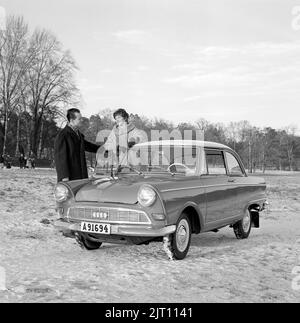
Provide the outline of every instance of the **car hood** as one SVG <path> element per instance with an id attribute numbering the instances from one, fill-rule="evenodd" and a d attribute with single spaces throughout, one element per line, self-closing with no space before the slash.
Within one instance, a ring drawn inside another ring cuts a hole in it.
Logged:
<path id="1" fill-rule="evenodd" d="M 75 196 L 75 200 L 78 202 L 105 202 L 112 203 L 133 204 L 137 203 L 137 194 L 140 187 L 145 183 L 149 184 L 153 184 L 161 182 L 166 180 L 166 178 L 158 177 L 150 177 L 134 176 L 121 176 L 117 179 L 105 178 L 105 177 L 92 180 L 80 189 Z"/>

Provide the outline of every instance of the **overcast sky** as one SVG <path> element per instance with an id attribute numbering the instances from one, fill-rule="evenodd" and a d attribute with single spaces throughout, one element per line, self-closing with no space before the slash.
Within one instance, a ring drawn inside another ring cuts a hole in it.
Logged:
<path id="1" fill-rule="evenodd" d="M 292 124 L 300 126 L 300 1 L 286 0 L 51 0 L 0 0 L 0 5 L 5 9 L 7 14 L 23 15 L 32 28 L 44 27 L 54 32 L 66 49 L 70 49 L 80 69 L 77 77 L 84 101 L 83 116 L 98 113 L 99 109 L 125 107 L 128 111 L 151 117 L 161 117 L 176 122 L 193 121 L 201 117 L 213 122 L 225 122 L 247 120 L 258 127 L 269 126 L 279 128 Z"/>

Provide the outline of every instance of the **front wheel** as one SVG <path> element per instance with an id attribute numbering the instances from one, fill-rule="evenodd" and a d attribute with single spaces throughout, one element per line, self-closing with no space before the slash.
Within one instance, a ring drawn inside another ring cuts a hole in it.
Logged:
<path id="1" fill-rule="evenodd" d="M 99 249 L 102 244 L 102 242 L 93 241 L 89 239 L 82 234 L 78 232 L 75 232 L 75 239 L 78 244 L 79 244 L 82 249 L 91 250 Z"/>
<path id="2" fill-rule="evenodd" d="M 248 238 L 249 235 L 251 230 L 251 225 L 252 221 L 251 214 L 249 210 L 247 210 L 243 218 L 239 221 L 233 225 L 234 232 L 235 234 L 237 239 L 244 239 Z"/>
<path id="3" fill-rule="evenodd" d="M 191 238 L 191 226 L 190 221 L 187 215 L 183 213 L 178 220 L 176 227 L 176 230 L 172 236 L 171 248 L 175 259 L 181 260 L 185 258 L 188 252 L 190 246 Z"/>

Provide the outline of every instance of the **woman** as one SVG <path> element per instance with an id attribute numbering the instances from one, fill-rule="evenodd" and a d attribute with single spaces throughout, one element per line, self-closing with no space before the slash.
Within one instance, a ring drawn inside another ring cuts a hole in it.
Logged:
<path id="1" fill-rule="evenodd" d="M 100 160 L 98 161 L 103 156 L 103 152 L 106 151 L 113 154 L 117 160 L 117 164 L 127 165 L 127 161 L 128 157 L 127 155 L 128 149 L 132 147 L 136 144 L 145 141 L 145 137 L 142 131 L 138 130 L 135 126 L 133 122 L 129 119 L 129 115 L 125 109 L 117 109 L 113 114 L 116 124 L 113 128 L 104 145 L 98 150 L 97 155 L 97 160 L 98 164 L 102 164 Z"/>

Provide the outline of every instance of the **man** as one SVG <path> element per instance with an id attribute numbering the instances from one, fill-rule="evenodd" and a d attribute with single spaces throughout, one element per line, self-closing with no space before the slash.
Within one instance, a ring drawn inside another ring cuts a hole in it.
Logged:
<path id="1" fill-rule="evenodd" d="M 67 111 L 67 117 L 68 123 L 65 128 L 60 131 L 56 137 L 54 147 L 55 163 L 58 181 L 64 181 L 88 178 L 88 174 L 85 155 L 85 151 L 97 153 L 99 146 L 89 142 L 84 139 L 84 135 L 79 130 L 82 118 L 80 110 L 74 108 Z"/>

